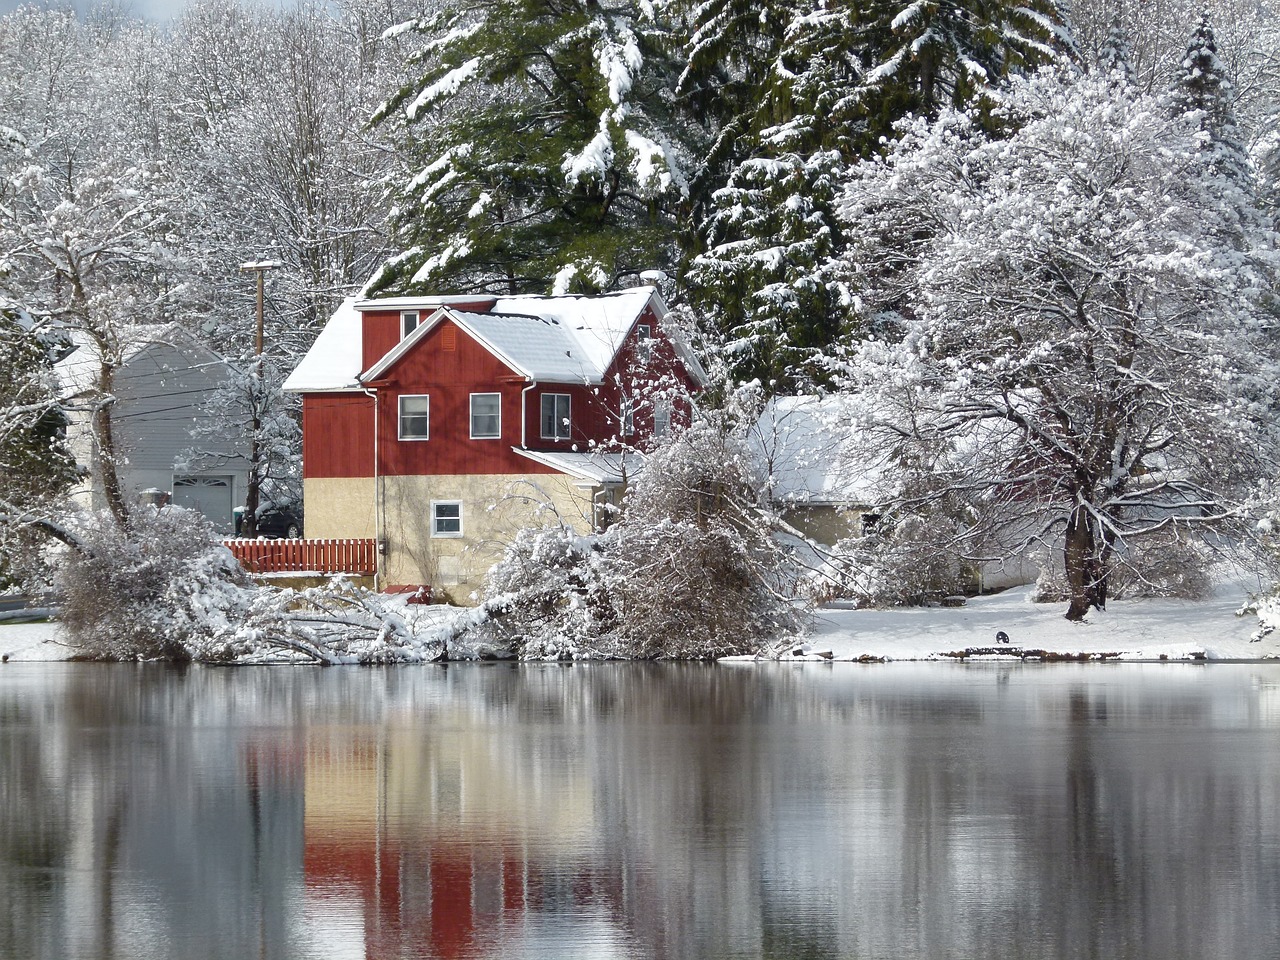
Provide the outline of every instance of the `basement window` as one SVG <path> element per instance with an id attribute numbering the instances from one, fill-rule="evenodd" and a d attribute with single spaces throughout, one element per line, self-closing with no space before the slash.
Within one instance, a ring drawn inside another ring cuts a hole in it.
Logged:
<path id="1" fill-rule="evenodd" d="M 462 506 L 460 501 L 432 501 L 432 518 L 431 537 L 461 537 L 463 533 L 462 528 Z"/>

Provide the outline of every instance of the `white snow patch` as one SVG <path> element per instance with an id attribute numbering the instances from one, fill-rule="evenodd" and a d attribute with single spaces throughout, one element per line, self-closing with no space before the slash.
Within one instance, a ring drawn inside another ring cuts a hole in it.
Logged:
<path id="1" fill-rule="evenodd" d="M 613 161 L 614 153 L 606 114 L 601 120 L 598 132 L 578 155 L 567 154 L 562 164 L 562 168 L 568 182 L 575 183 L 582 179 L 603 179 Z"/>
<path id="2" fill-rule="evenodd" d="M 476 74 L 480 63 L 480 58 L 473 58 L 460 66 L 449 71 L 436 81 L 425 88 L 406 110 L 406 114 L 409 120 L 416 120 L 421 111 L 441 99 L 455 94 L 467 80 Z"/>

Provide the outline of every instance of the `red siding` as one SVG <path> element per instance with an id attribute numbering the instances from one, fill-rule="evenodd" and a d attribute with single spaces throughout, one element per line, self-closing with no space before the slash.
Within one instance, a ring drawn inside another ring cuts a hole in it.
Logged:
<path id="1" fill-rule="evenodd" d="M 374 473 L 373 400 L 364 394 L 305 394 L 303 398 L 303 473 L 306 478 L 330 477 L 335 478 L 372 477 Z"/>
<path id="2" fill-rule="evenodd" d="M 682 385 L 687 395 L 695 395 L 702 389 L 689 375 L 670 341 L 666 337 L 661 323 L 650 305 L 637 320 L 637 324 L 649 324 L 652 339 L 647 360 L 642 362 L 638 356 L 639 343 L 634 326 L 604 377 L 609 390 L 610 409 L 617 411 L 620 403 L 618 384 L 619 376 L 628 389 L 643 396 L 651 382 L 657 380 L 672 380 Z M 645 447 L 653 436 L 653 410 L 649 404 L 642 404 L 635 417 L 635 435 L 626 438 L 631 445 Z M 690 410 L 688 402 L 678 401 L 672 411 L 672 424 L 688 424 Z"/>
<path id="3" fill-rule="evenodd" d="M 521 394 L 525 381 L 448 320 L 436 327 L 378 383 L 382 437 L 380 471 L 385 475 L 499 474 L 554 472 L 512 452 L 521 442 L 520 420 Z M 501 393 L 501 437 L 496 439 L 470 439 L 470 393 Z M 429 440 L 398 440 L 398 397 L 423 393 L 430 397 Z M 447 352 L 442 345 L 451 329 L 456 349 Z M 536 388 L 529 395 L 530 408 L 538 404 Z M 536 410 L 529 419 L 534 431 L 538 428 Z"/>
<path id="4" fill-rule="evenodd" d="M 633 445 L 645 445 L 652 435 L 652 413 L 642 405 L 635 418 L 635 435 L 621 438 L 619 371 L 628 390 L 642 392 L 645 381 L 655 375 L 670 374 L 692 387 L 669 342 L 661 337 L 661 325 L 650 306 L 638 321 L 649 324 L 654 337 L 649 362 L 642 373 L 628 373 L 637 366 L 637 339 L 633 330 L 601 385 L 539 383 L 523 394 L 529 384 L 449 320 L 432 330 L 377 383 L 380 448 L 378 474 L 387 476 L 416 475 L 548 473 L 555 472 L 511 451 L 522 443 L 532 450 L 588 451 L 593 443 L 608 445 L 620 438 Z M 373 403 L 367 396 L 312 394 L 304 397 L 304 475 L 308 477 L 358 477 L 373 476 Z M 363 368 L 368 370 L 400 341 L 400 310 L 367 310 L 363 317 Z M 398 398 L 404 394 L 430 396 L 430 435 L 428 441 L 398 439 Z M 470 438 L 470 394 L 498 392 L 501 396 L 501 437 L 496 439 Z M 558 441 L 541 437 L 541 397 L 549 392 L 571 396 L 571 438 Z M 420 320 L 425 321 L 433 311 L 420 310 Z M 676 410 L 676 419 L 683 419 L 686 411 Z"/>
<path id="5" fill-rule="evenodd" d="M 367 311 L 362 314 L 363 348 L 361 370 L 367 370 L 397 345 L 400 339 L 400 310 L 393 311 Z M 420 319 L 425 320 L 426 316 L 420 312 Z"/>

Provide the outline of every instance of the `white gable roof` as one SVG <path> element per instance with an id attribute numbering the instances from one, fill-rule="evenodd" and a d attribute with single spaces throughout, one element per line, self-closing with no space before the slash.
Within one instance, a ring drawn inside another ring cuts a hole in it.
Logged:
<path id="1" fill-rule="evenodd" d="M 602 377 L 623 343 L 625 338 L 650 301 L 656 299 L 656 290 L 651 286 L 642 286 L 614 293 L 592 296 L 565 296 L 561 297 L 515 296 L 498 299 L 490 313 L 534 316 L 559 324 L 574 340 L 587 369 L 596 371 L 594 379 Z"/>
<path id="2" fill-rule="evenodd" d="M 70 333 L 72 351 L 54 365 L 60 397 L 68 399 L 94 389 L 102 365 L 95 342 L 82 331 L 72 329 Z M 158 344 L 173 344 L 196 350 L 209 365 L 222 365 L 228 362 L 203 344 L 189 331 L 178 323 L 135 325 L 123 331 L 122 362 L 127 365 L 145 351 Z"/>
<path id="3" fill-rule="evenodd" d="M 437 310 L 359 378 L 365 382 L 378 379 L 445 319 L 451 320 L 515 372 L 532 380 L 565 383 L 584 383 L 599 382 L 605 372 L 588 360 L 577 339 L 557 320 L 530 315 L 470 313 L 445 307 Z"/>
<path id="4" fill-rule="evenodd" d="M 317 392 L 353 390 L 359 387 L 357 378 L 361 370 L 363 349 L 361 315 L 355 308 L 356 298 L 346 298 L 334 313 L 306 355 L 285 381 L 282 388 L 287 392 Z"/>
<path id="5" fill-rule="evenodd" d="M 359 390 L 360 382 L 376 379 L 447 317 L 520 375 L 537 381 L 566 383 L 599 383 L 637 321 L 652 301 L 660 318 L 666 310 L 654 286 L 642 286 L 610 294 L 552 297 L 533 295 L 507 296 L 408 297 L 344 302 L 298 367 L 285 382 L 284 390 L 295 392 Z M 416 329 L 361 376 L 362 346 L 360 312 L 379 309 L 433 311 Z M 706 376 L 688 346 L 672 331 L 668 332 L 690 374 L 701 381 Z"/>

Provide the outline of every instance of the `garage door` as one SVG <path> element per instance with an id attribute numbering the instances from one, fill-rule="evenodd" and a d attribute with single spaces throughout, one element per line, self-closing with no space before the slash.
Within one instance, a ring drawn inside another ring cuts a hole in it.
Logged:
<path id="1" fill-rule="evenodd" d="M 219 532 L 229 533 L 233 530 L 232 513 L 232 478 L 228 476 L 182 476 L 174 478 L 173 491 L 173 501 L 176 505 L 197 510 L 210 520 Z"/>

